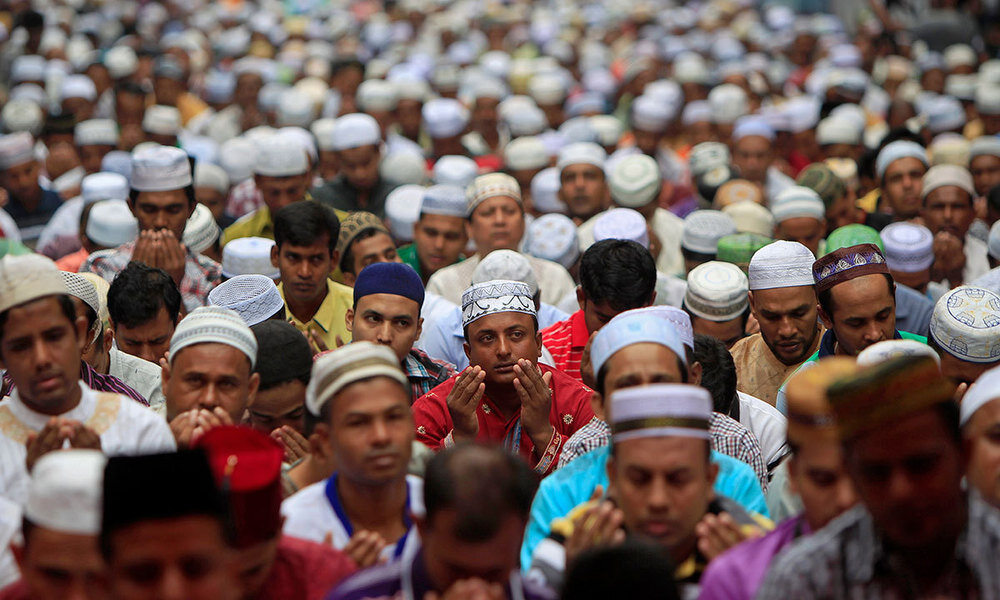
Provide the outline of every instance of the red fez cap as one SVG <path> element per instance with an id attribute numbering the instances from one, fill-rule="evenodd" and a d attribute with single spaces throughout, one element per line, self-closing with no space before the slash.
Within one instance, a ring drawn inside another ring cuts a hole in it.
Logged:
<path id="1" fill-rule="evenodd" d="M 196 446 L 205 450 L 209 463 L 220 489 L 226 494 L 237 547 L 243 548 L 271 539 L 280 532 L 280 507 L 282 499 L 280 480 L 281 465 L 284 454 L 279 444 L 266 435 L 247 427 L 235 426 L 224 426 L 210 430 L 198 440 Z"/>

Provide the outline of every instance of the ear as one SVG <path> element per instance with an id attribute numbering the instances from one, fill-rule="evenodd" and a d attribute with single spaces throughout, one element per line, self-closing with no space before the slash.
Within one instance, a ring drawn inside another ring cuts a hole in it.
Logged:
<path id="1" fill-rule="evenodd" d="M 259 373 L 253 372 L 248 383 L 248 390 L 246 406 L 252 405 L 255 400 L 260 383 L 260 377 Z"/>
<path id="2" fill-rule="evenodd" d="M 752 291 L 748 291 L 748 300 L 751 311 L 754 317 L 759 321 L 760 319 L 757 313 L 754 302 L 754 295 Z"/>
<path id="3" fill-rule="evenodd" d="M 538 350 L 537 354 L 536 359 L 541 357 L 543 353 L 543 347 L 542 336 L 539 330 L 536 334 L 536 343 Z"/>
<path id="4" fill-rule="evenodd" d="M 470 360 L 471 362 L 471 355 L 470 350 L 471 350 L 470 346 L 468 342 L 464 342 L 463 344 L 463 348 L 466 355 Z"/>
<path id="5" fill-rule="evenodd" d="M 12 542 L 8 545 L 14 557 L 19 570 L 22 572 L 24 571 L 25 549 L 23 545 L 16 544 Z"/>
<path id="6" fill-rule="evenodd" d="M 169 383 L 171 372 L 170 365 L 169 361 L 161 361 L 161 391 L 166 399 L 167 395 L 168 397 L 167 391 Z"/>
<path id="7" fill-rule="evenodd" d="M 109 327 L 104 328 L 104 345 L 103 352 L 109 353 L 113 346 L 114 342 L 114 333 L 113 328 Z"/>
<path id="8" fill-rule="evenodd" d="M 703 367 L 697 360 L 689 367 L 689 372 L 688 383 L 692 385 L 700 386 L 702 378 L 703 372 Z"/>
<path id="9" fill-rule="evenodd" d="M 707 471 L 707 475 L 710 485 L 714 487 L 715 482 L 717 477 L 719 473 L 719 465 L 715 462 L 709 459 Z"/>
<path id="10" fill-rule="evenodd" d="M 273 267 L 277 268 L 279 267 L 278 260 L 279 253 L 278 250 L 277 245 L 273 245 L 275 246 L 271 246 L 270 253 L 270 257 L 271 263 Z"/>
<path id="11" fill-rule="evenodd" d="M 592 391 L 590 399 L 591 408 L 595 415 L 600 419 L 604 421 L 607 421 L 604 411 L 604 404 L 603 395 L 596 391 Z"/>
<path id="12" fill-rule="evenodd" d="M 421 337 L 424 320 L 423 318 L 418 318 L 416 332 L 416 338 L 414 339 L 418 339 Z"/>
<path id="13" fill-rule="evenodd" d="M 345 322 L 346 328 L 348 332 L 353 332 L 353 322 L 355 313 L 353 308 L 348 308 L 345 314 Z M 418 338 L 419 336 L 419 330 L 418 332 Z"/>
<path id="14" fill-rule="evenodd" d="M 82 316 L 79 316 L 74 320 L 73 325 L 77 335 L 77 344 L 81 354 L 89 347 L 91 340 L 87 326 L 86 318 Z"/>
<path id="15" fill-rule="evenodd" d="M 339 267 L 341 256 L 340 251 L 335 249 L 331 253 L 331 262 L 330 271 L 331 273 L 337 270 Z"/>
<path id="16" fill-rule="evenodd" d="M 312 438 L 316 438 L 316 444 L 323 450 L 322 454 L 326 456 L 332 456 L 331 442 L 332 432 L 328 423 L 322 422 L 315 425 L 313 434 L 310 438 L 310 443 L 312 446 Z"/>
<path id="17" fill-rule="evenodd" d="M 586 296 L 582 288 L 579 284 L 576 289 L 576 296 L 578 304 L 580 310 L 585 310 Z"/>
<path id="18" fill-rule="evenodd" d="M 831 315 L 828 315 L 819 303 L 817 303 L 817 310 L 818 314 L 824 325 L 828 329 L 833 329 L 834 324 Z"/>
<path id="19" fill-rule="evenodd" d="M 613 454 L 609 456 L 606 465 L 606 472 L 608 479 L 608 484 L 606 492 L 609 497 L 613 497 L 617 487 L 616 468 L 615 470 L 616 463 L 616 459 Z"/>

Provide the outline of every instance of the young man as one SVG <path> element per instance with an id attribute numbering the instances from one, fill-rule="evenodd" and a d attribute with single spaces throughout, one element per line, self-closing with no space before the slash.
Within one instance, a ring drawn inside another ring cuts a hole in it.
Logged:
<path id="1" fill-rule="evenodd" d="M 360 211 L 350 214 L 342 220 L 337 244 L 337 248 L 340 258 L 339 266 L 346 285 L 352 288 L 360 272 L 369 265 L 380 262 L 402 263 L 397 253 L 395 244 L 388 230 L 380 219 L 371 213 Z"/>
<path id="2" fill-rule="evenodd" d="M 403 262 L 414 268 L 426 285 L 430 277 L 439 270 L 458 262 L 467 244 L 468 238 L 465 222 L 467 204 L 464 190 L 455 185 L 434 185 L 426 189 L 420 207 L 420 214 L 413 231 L 414 243 L 398 248 L 398 255 Z"/>
<path id="3" fill-rule="evenodd" d="M 560 174 L 560 185 L 558 197 L 567 206 L 569 215 L 578 225 L 583 223 L 609 207 L 611 199 L 604 169 L 607 156 L 603 148 L 592 142 L 577 142 L 566 146 L 559 153 L 557 164 Z"/>
<path id="4" fill-rule="evenodd" d="M 826 209 L 818 194 L 810 188 L 799 186 L 792 186 L 778 195 L 770 206 L 775 222 L 774 238 L 778 240 L 792 241 L 800 243 L 808 248 L 815 255 L 819 254 L 821 241 L 825 238 L 827 230 Z"/>
<path id="5" fill-rule="evenodd" d="M 594 416 L 589 403 L 591 391 L 578 381 L 551 367 L 536 364 L 542 348 L 535 306 L 527 285 L 519 282 L 498 280 L 471 286 L 462 297 L 463 325 L 467 339 L 465 348 L 471 366 L 421 397 L 412 405 L 418 440 L 436 450 L 464 439 L 502 443 L 509 451 L 519 454 L 542 476 L 555 470 L 564 442 Z"/>
<path id="6" fill-rule="evenodd" d="M 894 221 L 909 220 L 919 215 L 921 208 L 923 177 L 929 166 L 925 148 L 916 143 L 906 140 L 898 140 L 888 144 L 879 151 L 875 164 L 875 171 L 881 186 L 882 198 L 879 199 L 878 211 L 892 214 Z"/>
<path id="7" fill-rule="evenodd" d="M 133 262 L 116 275 L 108 290 L 108 309 L 110 324 L 118 350 L 158 365 L 161 358 L 165 358 L 176 326 L 180 318 L 181 296 L 176 284 L 164 270 Z"/>
<path id="8" fill-rule="evenodd" d="M 55 191 L 43 189 L 39 183 L 40 165 L 34 154 L 35 140 L 29 132 L 11 133 L 0 138 L 0 185 L 8 194 L 9 200 L 3 209 L 12 217 L 19 228 L 26 229 L 23 233 L 26 239 L 34 239 L 63 202 Z"/>

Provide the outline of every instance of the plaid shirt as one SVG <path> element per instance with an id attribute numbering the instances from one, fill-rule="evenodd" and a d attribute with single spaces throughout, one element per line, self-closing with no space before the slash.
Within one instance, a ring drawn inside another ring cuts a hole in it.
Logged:
<path id="1" fill-rule="evenodd" d="M 264 205 L 263 199 L 262 195 L 256 187 L 255 180 L 251 177 L 236 185 L 231 190 L 227 200 L 225 212 L 235 218 L 239 218 L 252 212 Z"/>
<path id="2" fill-rule="evenodd" d="M 736 458 L 752 467 L 759 480 L 763 490 L 767 491 L 768 475 L 759 444 L 751 432 L 738 422 L 727 416 L 714 412 L 710 421 L 711 448 L 718 452 Z M 562 467 L 577 457 L 609 444 L 611 440 L 611 430 L 607 423 L 596 417 L 571 436 L 564 446 L 558 467 Z"/>
<path id="3" fill-rule="evenodd" d="M 87 387 L 96 391 L 114 393 L 125 396 L 147 407 L 149 406 L 149 401 L 131 387 L 115 376 L 99 373 L 86 362 L 81 361 L 80 379 Z M 14 391 L 15 387 L 13 380 L 8 372 L 4 372 L 2 379 L 2 391 L 0 397 L 7 397 Z"/>
<path id="4" fill-rule="evenodd" d="M 448 362 L 434 359 L 424 352 L 413 347 L 408 354 L 402 365 L 410 382 L 412 394 L 411 402 L 422 396 L 457 373 L 455 366 Z"/>
<path id="5" fill-rule="evenodd" d="M 179 287 L 186 309 L 190 311 L 207 304 L 208 293 L 221 281 L 221 265 L 202 255 L 193 253 L 186 248 L 187 258 L 184 277 Z M 80 272 L 92 272 L 111 283 L 117 274 L 126 267 L 131 260 L 135 242 L 130 242 L 115 249 L 98 251 L 90 255 L 80 267 Z"/>

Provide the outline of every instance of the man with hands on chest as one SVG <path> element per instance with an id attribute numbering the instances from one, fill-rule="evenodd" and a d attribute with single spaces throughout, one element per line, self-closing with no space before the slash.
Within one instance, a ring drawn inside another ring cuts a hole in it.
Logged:
<path id="1" fill-rule="evenodd" d="M 434 449 L 449 447 L 464 439 L 501 444 L 509 451 L 524 457 L 539 475 L 546 475 L 555 469 L 564 442 L 577 430 L 593 418 L 590 402 L 591 390 L 561 371 L 536 363 L 541 351 L 541 340 L 537 325 L 536 309 L 528 287 L 520 282 L 497 280 L 474 285 L 463 293 L 462 310 L 466 341 L 465 350 L 470 360 L 470 367 L 435 388 L 414 402 L 413 409 L 418 440 Z"/>

